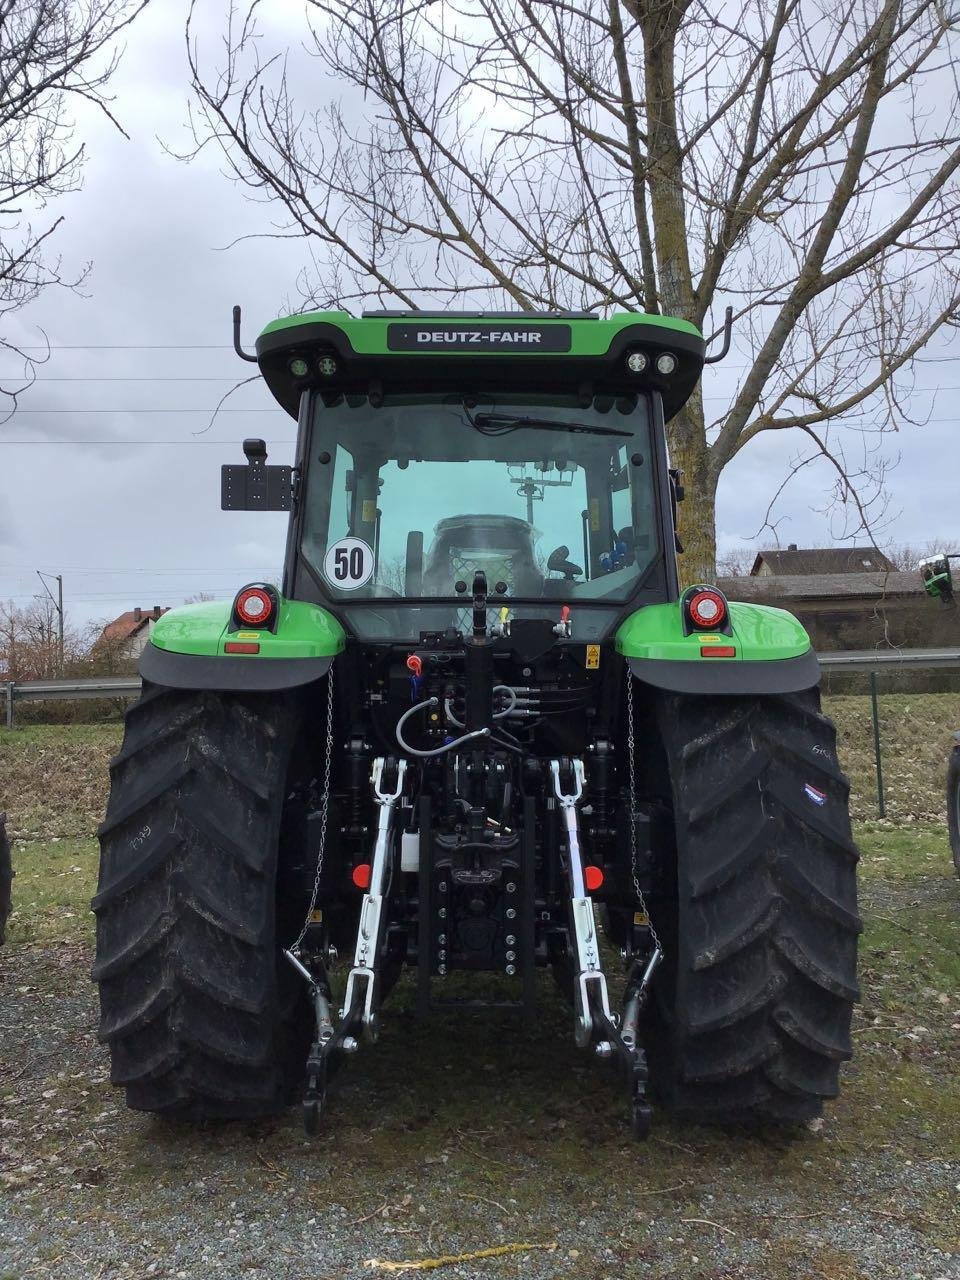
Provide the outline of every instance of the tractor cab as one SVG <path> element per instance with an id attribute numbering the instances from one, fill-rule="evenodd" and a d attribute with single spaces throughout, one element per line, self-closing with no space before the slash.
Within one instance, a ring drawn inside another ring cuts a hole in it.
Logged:
<path id="1" fill-rule="evenodd" d="M 427 392 L 384 396 L 380 403 L 321 393 L 310 400 L 312 429 L 303 488 L 299 549 L 292 587 L 296 595 L 332 606 L 349 630 L 373 639 L 416 639 L 421 631 L 463 626 L 463 593 L 479 569 L 510 616 L 553 616 L 564 603 L 571 607 L 573 637 L 595 640 L 607 631 L 656 561 L 661 563 L 655 590 L 664 599 L 670 586 L 662 567 L 662 534 L 648 396 L 639 393 L 581 401 L 574 395 L 479 392 L 468 397 Z"/>
<path id="2" fill-rule="evenodd" d="M 464 627 L 463 595 L 481 568 L 505 618 L 552 617 L 568 605 L 571 639 L 596 642 L 608 636 L 628 606 L 678 598 L 670 479 L 663 426 L 694 386 L 703 360 L 703 342 L 691 325 L 658 317 L 624 315 L 608 321 L 582 315 L 445 317 L 375 313 L 357 321 L 338 313 L 278 322 L 265 330 L 256 346 L 264 377 L 279 402 L 301 420 L 301 445 L 295 470 L 297 514 L 283 593 L 329 607 L 349 633 L 377 640 L 415 639 L 423 631 Z"/>

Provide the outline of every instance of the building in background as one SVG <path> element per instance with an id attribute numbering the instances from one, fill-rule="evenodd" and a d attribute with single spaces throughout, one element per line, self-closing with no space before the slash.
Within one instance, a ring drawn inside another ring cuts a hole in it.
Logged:
<path id="1" fill-rule="evenodd" d="M 108 652 L 119 662 L 137 661 L 151 636 L 155 622 L 170 608 L 155 605 L 149 609 L 138 607 L 127 611 L 104 626 L 100 636 L 93 646 L 93 654 Z"/>
<path id="2" fill-rule="evenodd" d="M 800 549 L 796 544 L 791 544 L 785 549 L 762 550 L 757 554 L 750 572 L 752 577 L 888 573 L 895 568 L 887 557 L 873 547 L 828 547 Z"/>

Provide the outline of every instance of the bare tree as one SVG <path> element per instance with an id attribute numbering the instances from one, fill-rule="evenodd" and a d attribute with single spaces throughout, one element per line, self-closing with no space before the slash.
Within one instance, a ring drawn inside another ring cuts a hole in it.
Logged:
<path id="1" fill-rule="evenodd" d="M 0 602 L 0 680 L 23 680 L 52 678 L 60 674 L 59 621 L 54 604 L 46 597 L 37 596 L 26 607 L 17 607 L 12 601 Z M 83 636 L 68 622 L 64 635 L 65 670 L 73 667 L 84 658 L 88 646 Z"/>
<path id="2" fill-rule="evenodd" d="M 954 538 L 933 538 L 921 545 L 901 544 L 890 544 L 884 548 L 884 552 L 895 570 L 905 572 L 917 572 L 919 561 L 945 551 L 949 555 L 960 554 L 960 543 Z"/>
<path id="3" fill-rule="evenodd" d="M 88 270 L 82 265 L 74 276 L 64 277 L 60 260 L 49 255 L 49 244 L 64 218 L 47 219 L 44 208 L 54 198 L 79 187 L 85 155 L 84 143 L 77 142 L 72 107 L 83 100 L 96 106 L 123 132 L 111 111 L 105 90 L 121 56 L 115 47 L 117 38 L 150 1 L 146 0 L 0 0 L 0 347 L 23 360 L 23 378 L 0 388 L 0 419 L 12 413 L 18 397 L 32 382 L 38 357 L 11 336 L 7 318 L 52 285 L 77 286 Z"/>
<path id="4" fill-rule="evenodd" d="M 297 65 L 265 45 L 255 5 L 231 11 L 218 67 L 211 69 L 188 23 L 187 42 L 197 107 L 196 145 L 220 147 L 237 181 L 284 214 L 273 235 L 305 237 L 313 260 L 302 290 L 315 306 L 348 305 L 364 298 L 407 307 L 450 299 L 517 307 L 661 310 L 714 332 L 719 305 L 735 304 L 741 369 L 736 388 L 716 414 L 707 414 L 699 391 L 669 426 L 669 443 L 694 498 L 680 510 L 688 578 L 715 566 L 715 495 L 722 470 L 763 432 L 792 433 L 799 444 L 786 480 L 816 462 L 831 469 L 848 536 L 869 534 L 883 505 L 884 433 L 908 419 L 911 369 L 933 338 L 958 321 L 959 141 L 955 42 L 960 12 L 939 0 L 614 0 L 451 0 L 439 5 L 390 0 L 309 0 L 305 45 L 318 64 L 298 100 Z M 336 95 L 316 109 L 317 84 Z"/>
<path id="5" fill-rule="evenodd" d="M 757 549 L 745 547 L 739 547 L 718 555 L 716 561 L 716 570 L 718 578 L 733 577 L 744 577 L 749 576 L 757 555 Z"/>

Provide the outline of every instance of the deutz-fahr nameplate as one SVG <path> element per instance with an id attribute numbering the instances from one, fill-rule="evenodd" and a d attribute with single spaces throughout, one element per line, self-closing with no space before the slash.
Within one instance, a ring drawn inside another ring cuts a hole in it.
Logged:
<path id="1" fill-rule="evenodd" d="M 546 325 L 503 322 L 496 324 L 479 324 L 461 323 L 454 325 L 426 321 L 421 325 L 407 323 L 387 325 L 388 348 L 393 351 L 418 351 L 519 352 L 523 353 L 556 352 L 569 352 L 571 345 L 571 327 L 565 324 L 552 324 Z"/>

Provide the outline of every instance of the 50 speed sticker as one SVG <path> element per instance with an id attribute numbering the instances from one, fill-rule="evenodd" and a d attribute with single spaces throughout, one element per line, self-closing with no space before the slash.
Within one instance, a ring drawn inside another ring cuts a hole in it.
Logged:
<path id="1" fill-rule="evenodd" d="M 372 577 L 374 570 L 374 554 L 371 546 L 359 538 L 345 537 L 332 544 L 327 550 L 324 560 L 324 575 L 331 584 L 341 590 L 355 590 L 365 585 Z"/>

